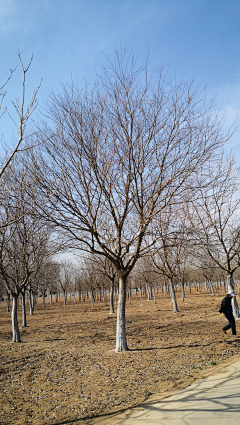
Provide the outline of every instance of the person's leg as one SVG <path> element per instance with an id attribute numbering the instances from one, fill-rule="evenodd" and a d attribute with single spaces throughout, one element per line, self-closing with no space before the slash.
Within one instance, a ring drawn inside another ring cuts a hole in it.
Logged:
<path id="1" fill-rule="evenodd" d="M 225 334 L 227 330 L 231 328 L 231 325 L 229 324 L 222 328 L 222 329 L 224 332 Z"/>
<path id="2" fill-rule="evenodd" d="M 236 335 L 236 329 L 234 316 L 231 314 L 227 314 L 227 315 L 225 314 L 226 317 L 229 322 L 229 325 L 225 326 L 224 330 L 225 329 L 226 330 L 231 328 L 232 330 L 232 335 Z"/>

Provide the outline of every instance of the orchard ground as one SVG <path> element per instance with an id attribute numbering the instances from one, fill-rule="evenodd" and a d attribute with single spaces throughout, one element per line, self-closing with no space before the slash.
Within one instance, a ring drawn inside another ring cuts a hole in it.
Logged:
<path id="1" fill-rule="evenodd" d="M 115 354 L 115 340 L 116 314 L 110 315 L 108 306 L 98 301 L 92 309 L 90 299 L 83 302 L 68 300 L 66 306 L 53 302 L 52 307 L 47 298 L 45 310 L 40 300 L 33 316 L 27 316 L 28 328 L 20 329 L 22 343 L 11 343 L 11 314 L 6 312 L 6 301 L 2 303 L 0 309 L 0 337 L 1 341 L 0 394 L 1 401 L 0 420 L 2 424 L 100 424 L 116 424 L 130 408 L 142 405 L 146 402 L 160 400 L 189 385 L 193 382 L 218 371 L 229 363 L 237 361 L 240 357 L 240 339 L 231 337 L 231 332 L 225 336 L 221 329 L 226 323 L 226 319 L 218 312 L 224 292 L 214 296 L 202 289 L 202 293 L 186 290 L 186 302 L 181 302 L 180 291 L 176 294 L 180 312 L 173 315 L 170 298 L 164 298 L 162 292 L 157 293 L 156 302 L 144 299 L 141 307 L 139 293 L 132 296 L 130 306 L 127 299 L 126 314 L 127 337 L 129 352 Z M 19 306 L 18 317 L 21 325 L 21 308 Z M 237 321 L 237 333 L 240 333 L 240 322 Z"/>

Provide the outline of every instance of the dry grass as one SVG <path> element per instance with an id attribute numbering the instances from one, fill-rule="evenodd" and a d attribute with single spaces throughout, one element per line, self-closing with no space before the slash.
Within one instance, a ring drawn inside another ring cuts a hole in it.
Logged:
<path id="1" fill-rule="evenodd" d="M 109 315 L 109 308 L 102 303 L 97 303 L 92 309 L 90 301 L 74 303 L 68 300 L 67 306 L 59 308 L 55 302 L 51 307 L 48 299 L 44 310 L 41 304 L 32 317 L 27 317 L 28 328 L 21 330 L 22 344 L 11 343 L 11 322 L 10 313 L 6 314 L 6 305 L 4 301 L 0 308 L 1 365 L 0 369 L 1 409 L 0 423 L 5 424 L 76 424 L 114 423 L 116 413 L 145 402 L 150 399 L 159 399 L 171 391 L 175 391 L 216 370 L 220 366 L 211 366 L 214 362 L 218 365 L 240 353 L 240 340 L 224 335 L 221 330 L 226 321 L 218 312 L 223 294 L 214 297 L 208 294 L 195 292 L 187 295 L 186 302 L 182 302 L 178 293 L 179 314 L 173 315 L 169 298 L 165 299 L 159 293 L 156 303 L 144 300 L 144 306 L 140 306 L 139 295 L 134 295 L 126 312 L 128 344 L 130 351 L 120 354 L 114 353 L 115 337 L 116 315 Z M 21 324 L 21 311 L 19 307 L 19 321 Z M 240 322 L 236 329 L 240 332 Z"/>

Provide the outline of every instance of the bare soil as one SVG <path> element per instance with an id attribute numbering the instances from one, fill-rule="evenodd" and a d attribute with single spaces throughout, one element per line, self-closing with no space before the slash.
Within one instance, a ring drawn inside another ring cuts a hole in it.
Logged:
<path id="1" fill-rule="evenodd" d="M 108 306 L 99 301 L 92 309 L 90 300 L 73 303 L 69 298 L 66 306 L 49 305 L 49 299 L 46 300 L 46 309 L 42 307 L 41 300 L 33 316 L 27 316 L 28 327 L 21 330 L 22 343 L 11 343 L 11 320 L 10 313 L 6 314 L 6 302 L 2 303 L 0 309 L 0 360 L 0 424 L 7 424 L 101 424 L 117 424 L 127 411 L 148 401 L 158 400 L 189 385 L 196 380 L 217 372 L 228 363 L 236 361 L 240 354 L 240 340 L 233 338 L 230 331 L 228 335 L 224 335 L 221 329 L 226 323 L 226 319 L 218 312 L 224 292 L 214 297 L 210 293 L 187 292 L 186 302 L 182 303 L 179 291 L 177 297 L 180 313 L 173 315 L 170 300 L 159 293 L 155 302 L 144 300 L 144 305 L 140 306 L 139 294 L 134 294 L 126 310 L 127 336 L 129 351 L 121 354 L 115 353 L 115 336 L 116 314 L 110 315 Z M 19 322 L 21 325 L 21 308 L 19 307 Z M 240 323 L 237 321 L 237 332 L 240 332 Z"/>

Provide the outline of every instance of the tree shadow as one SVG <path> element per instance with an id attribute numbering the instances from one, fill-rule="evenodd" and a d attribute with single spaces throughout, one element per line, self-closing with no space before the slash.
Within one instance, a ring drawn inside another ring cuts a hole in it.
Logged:
<path id="1" fill-rule="evenodd" d="M 177 394 L 159 402 L 154 401 L 150 401 L 141 406 L 144 410 L 135 414 L 131 419 L 133 424 L 137 423 L 141 424 L 145 424 L 145 415 L 147 415 L 149 423 L 156 423 L 156 415 L 159 411 L 159 423 L 165 423 L 165 421 L 173 421 L 177 419 L 183 424 L 197 423 L 198 424 L 203 423 L 207 419 L 209 424 L 209 419 L 213 418 L 214 424 L 217 419 L 222 424 L 221 420 L 228 421 L 235 424 L 239 422 L 236 415 L 240 413 L 239 369 L 234 367 L 234 371 L 225 378 L 221 377 L 214 378 L 216 382 L 209 386 L 209 380 L 205 379 L 188 387 Z M 226 387 L 230 388 L 230 391 L 226 389 Z M 150 415 L 154 416 L 155 421 Z M 126 424 L 128 423 L 125 417 Z"/>
<path id="2" fill-rule="evenodd" d="M 159 411 L 159 423 L 164 423 L 164 421 L 172 419 L 174 413 L 174 419 L 181 417 L 182 424 L 190 425 L 189 419 L 192 423 L 199 420 L 203 421 L 195 423 L 203 423 L 208 418 L 215 413 L 214 420 L 218 419 L 221 424 L 221 418 L 226 420 L 230 419 L 232 424 L 239 423 L 231 421 L 231 414 L 240 413 L 240 401 L 239 382 L 234 382 L 234 379 L 239 378 L 239 369 L 235 367 L 231 366 L 234 371 L 225 378 L 221 377 L 215 378 L 215 383 L 211 385 L 208 384 L 208 378 L 200 381 L 190 386 L 174 395 L 159 402 L 153 401 L 149 401 L 140 405 L 135 404 L 124 409 L 120 409 L 113 413 L 104 413 L 90 417 L 86 416 L 82 418 L 71 419 L 53 423 L 56 425 L 62 425 L 87 423 L 91 424 L 91 419 L 98 418 L 113 418 L 124 413 L 126 416 L 121 420 L 127 423 L 129 417 L 129 423 L 145 425 L 146 421 L 145 416 L 147 414 L 149 422 L 156 423 L 156 415 Z M 231 389 L 232 393 L 227 395 L 223 391 L 222 386 L 228 385 Z M 151 414 L 154 414 L 154 419 L 151 419 Z M 194 417 L 195 412 L 198 416 Z M 130 408 L 131 412 L 127 414 Z M 133 412 L 136 408 L 138 411 Z"/>

